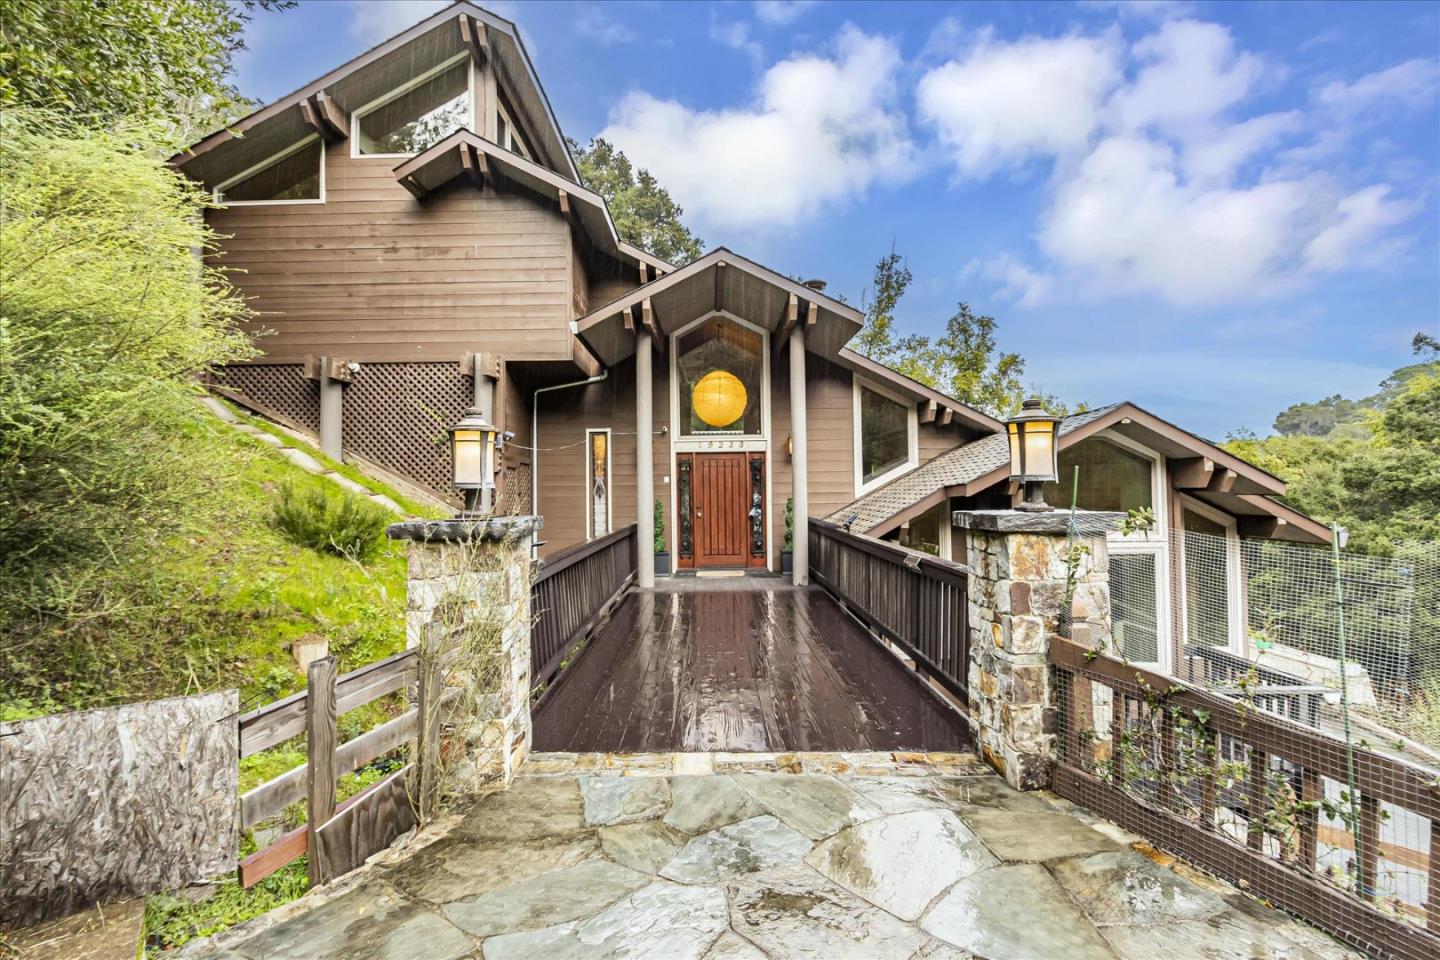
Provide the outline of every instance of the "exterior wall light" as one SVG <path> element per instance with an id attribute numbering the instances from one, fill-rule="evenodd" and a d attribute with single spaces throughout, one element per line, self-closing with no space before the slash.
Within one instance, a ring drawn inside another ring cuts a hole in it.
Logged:
<path id="1" fill-rule="evenodd" d="M 1043 500 L 1043 483 L 1058 481 L 1057 429 L 1060 419 L 1046 412 L 1038 398 L 1028 398 L 1023 403 L 1021 412 L 1007 421 L 1011 479 L 1021 483 L 1024 489 L 1023 501 L 1015 508 L 1023 511 L 1040 512 L 1054 509 Z"/>
<path id="2" fill-rule="evenodd" d="M 453 468 L 453 486 L 463 494 L 465 515 L 488 515 L 492 508 L 496 451 L 497 428 L 488 422 L 478 408 L 470 408 L 450 430 Z"/>

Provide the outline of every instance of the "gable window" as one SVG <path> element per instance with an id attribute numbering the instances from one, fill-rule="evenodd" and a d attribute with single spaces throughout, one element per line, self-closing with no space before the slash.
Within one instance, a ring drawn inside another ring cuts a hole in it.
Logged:
<path id="1" fill-rule="evenodd" d="M 856 478 L 857 492 L 862 492 L 886 482 L 918 464 L 918 419 L 914 404 L 868 383 L 856 379 L 854 389 L 856 436 Z"/>
<path id="2" fill-rule="evenodd" d="M 1182 549 L 1185 639 L 1187 643 L 1243 652 L 1239 546 L 1234 521 L 1226 515 L 1186 498 L 1182 513 Z"/>
<path id="3" fill-rule="evenodd" d="M 763 434 L 762 406 L 764 367 L 764 335 L 725 316 L 712 316 L 676 337 L 676 363 L 680 432 L 682 437 L 721 436 L 759 436 Z"/>
<path id="4" fill-rule="evenodd" d="M 533 155 L 523 138 L 516 123 L 502 104 L 497 111 L 497 141 L 499 145 L 526 159 L 533 159 Z"/>
<path id="5" fill-rule="evenodd" d="M 612 519 L 610 453 L 610 430 L 586 430 L 587 467 L 586 473 L 587 485 L 587 522 L 588 539 L 594 539 L 607 535 L 610 531 Z"/>
<path id="6" fill-rule="evenodd" d="M 356 112 L 352 123 L 354 151 L 359 155 L 387 156 L 405 156 L 422 152 L 459 128 L 471 126 L 470 60 L 468 55 L 462 55 Z"/>
<path id="7" fill-rule="evenodd" d="M 228 204 L 323 202 L 323 146 L 318 136 L 311 136 L 274 155 L 216 187 L 214 193 L 217 202 Z"/>
<path id="8" fill-rule="evenodd" d="M 1072 490 L 1075 467 L 1079 467 L 1078 492 L 1074 498 L 1079 509 L 1126 512 L 1130 510 L 1155 506 L 1153 486 L 1153 462 L 1148 458 L 1101 437 L 1093 437 L 1059 451 L 1059 482 L 1044 484 L 1045 501 L 1058 507 L 1069 507 L 1072 499 Z"/>

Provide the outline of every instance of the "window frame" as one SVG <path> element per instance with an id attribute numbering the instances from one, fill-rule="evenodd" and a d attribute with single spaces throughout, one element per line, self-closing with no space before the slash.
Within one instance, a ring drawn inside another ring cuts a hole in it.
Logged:
<path id="1" fill-rule="evenodd" d="M 324 204 L 326 195 L 326 145 L 320 135 L 312 133 L 295 143 L 272 155 L 212 188 L 212 199 L 223 207 L 313 204 Z M 320 142 L 319 167 L 319 199 L 243 200 L 224 200 L 224 190 L 257 174 L 269 167 L 306 148 L 316 141 Z"/>
<path id="2" fill-rule="evenodd" d="M 1180 494 L 1178 503 L 1181 513 L 1177 524 L 1178 538 L 1181 545 L 1176 562 L 1179 573 L 1177 582 L 1181 595 L 1177 600 L 1189 600 L 1185 593 L 1187 584 L 1184 539 L 1185 530 L 1183 512 L 1189 511 L 1224 528 L 1226 545 L 1227 625 L 1227 645 L 1220 649 L 1240 657 L 1249 657 L 1248 644 L 1248 626 L 1245 607 L 1245 586 L 1242 556 L 1237 519 L 1214 507 L 1186 494 Z M 1181 616 L 1180 631 L 1182 645 L 1190 643 L 1188 605 Z"/>
<path id="3" fill-rule="evenodd" d="M 522 158 L 534 161 L 533 152 L 524 138 L 523 133 L 519 132 L 512 114 L 505 108 L 504 104 L 497 99 L 497 115 L 505 124 L 505 136 L 498 145 Z M 518 139 L 520 150 L 514 147 Z"/>
<path id="4" fill-rule="evenodd" d="M 671 402 L 672 446 L 677 445 L 681 451 L 706 452 L 714 450 L 741 450 L 766 449 L 771 431 L 771 339 L 769 331 L 726 310 L 712 310 L 670 334 L 666 346 L 669 357 L 669 369 Z M 679 340 L 683 335 L 716 318 L 722 318 L 760 335 L 760 432 L 755 434 L 684 434 L 680 427 L 680 401 Z"/>
<path id="5" fill-rule="evenodd" d="M 854 476 L 856 496 L 865 494 L 917 468 L 919 464 L 918 421 L 918 410 L 914 400 L 867 378 L 856 375 L 852 377 Z M 864 463 L 862 409 L 862 390 L 867 390 L 900 404 L 907 411 L 907 455 L 905 461 L 869 481 L 864 481 Z"/>
<path id="6" fill-rule="evenodd" d="M 458 54 L 442 62 L 387 93 L 351 111 L 350 118 L 350 155 L 352 159 L 403 159 L 419 155 L 415 153 L 367 153 L 360 150 L 361 133 L 358 122 L 364 117 L 460 63 L 470 61 L 471 55 L 467 52 Z M 468 109 L 468 118 L 462 128 L 474 131 L 475 124 L 475 70 L 466 68 L 466 97 Z"/>
<path id="7" fill-rule="evenodd" d="M 607 536 L 614 531 L 613 512 L 614 501 L 613 446 L 612 428 L 586 428 L 585 433 L 584 456 L 585 457 L 583 494 L 584 504 L 586 543 L 595 540 L 593 521 L 593 472 L 592 435 L 603 434 L 606 438 L 605 461 L 607 491 L 606 506 L 606 533 L 601 536 Z"/>

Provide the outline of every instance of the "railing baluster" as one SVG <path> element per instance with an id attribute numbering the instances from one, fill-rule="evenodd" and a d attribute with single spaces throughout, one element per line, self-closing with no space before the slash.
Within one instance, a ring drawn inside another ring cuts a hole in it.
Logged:
<path id="1" fill-rule="evenodd" d="M 334 816 L 336 801 L 335 749 L 336 745 L 336 661 L 328 656 L 312 662 L 308 667 L 306 713 L 307 779 L 307 873 L 312 887 L 325 882 L 319 846 L 319 829 Z"/>
<path id="2" fill-rule="evenodd" d="M 1250 848 L 1264 851 L 1265 786 L 1268 775 L 1268 756 L 1264 750 L 1254 745 L 1250 745 L 1249 772 L 1247 779 L 1247 788 L 1246 811 L 1248 822 L 1248 830 L 1247 841 Z"/>
<path id="3" fill-rule="evenodd" d="M 1377 898 L 1378 861 L 1380 857 L 1379 834 L 1380 813 L 1378 799 L 1368 794 L 1361 793 L 1359 807 L 1360 812 L 1358 861 L 1359 871 L 1358 875 L 1359 891 L 1363 897 L 1373 900 Z"/>

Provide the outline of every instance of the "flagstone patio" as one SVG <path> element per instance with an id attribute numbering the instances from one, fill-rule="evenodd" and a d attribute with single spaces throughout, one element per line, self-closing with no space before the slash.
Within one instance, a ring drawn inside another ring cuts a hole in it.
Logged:
<path id="1" fill-rule="evenodd" d="M 1171 862 L 1116 828 L 1048 795 L 1016 792 L 969 755 L 664 755 L 633 757 L 539 754 L 508 790 L 481 798 L 452 818 L 438 839 L 397 856 L 383 856 L 333 891 L 318 891 L 266 918 L 185 950 L 184 955 L 249 960 L 421 960 L 644 957 L 705 960 L 982 957 L 991 960 L 1187 957 L 1244 960 L 1320 960 L 1356 956 L 1335 942 L 1217 881 Z"/>

